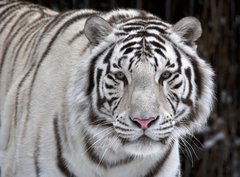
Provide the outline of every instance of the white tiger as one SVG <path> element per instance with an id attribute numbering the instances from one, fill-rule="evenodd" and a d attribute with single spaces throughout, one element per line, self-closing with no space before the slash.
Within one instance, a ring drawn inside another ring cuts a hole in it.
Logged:
<path id="1" fill-rule="evenodd" d="M 120 9 L 105 13 L 92 10 L 69 11 L 64 13 L 57 13 L 41 6 L 24 2 L 1 0 L 0 5 L 0 149 L 1 154 L 0 163 L 2 177 L 64 177 L 68 176 L 79 177 L 181 177 L 179 154 L 179 139 L 200 129 L 206 122 L 211 111 L 213 100 L 213 69 L 197 55 L 195 42 L 201 35 L 202 31 L 200 22 L 193 17 L 187 17 L 172 25 L 145 11 Z"/>

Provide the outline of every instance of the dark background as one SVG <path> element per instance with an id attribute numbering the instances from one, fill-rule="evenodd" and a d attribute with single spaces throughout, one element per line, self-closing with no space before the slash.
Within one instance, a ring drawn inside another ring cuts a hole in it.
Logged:
<path id="1" fill-rule="evenodd" d="M 134 8 L 146 10 L 154 14 L 171 23 L 175 23 L 184 16 L 195 16 L 201 21 L 203 29 L 203 34 L 198 43 L 199 45 L 198 50 L 201 56 L 210 62 L 214 68 L 216 73 L 215 84 L 216 82 L 216 102 L 214 111 L 211 116 L 207 128 L 201 133 L 192 138 L 188 137 L 185 142 L 181 142 L 182 148 L 182 164 L 183 177 L 240 177 L 240 86 L 240 0 L 104 0 L 106 1 L 98 0 L 29 0 L 29 1 L 46 6 L 59 11 L 65 11 L 71 9 L 89 8 L 106 11 L 118 8 Z"/>

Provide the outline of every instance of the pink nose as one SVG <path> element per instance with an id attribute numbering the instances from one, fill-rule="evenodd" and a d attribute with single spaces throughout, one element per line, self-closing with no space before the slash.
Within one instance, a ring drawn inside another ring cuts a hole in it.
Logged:
<path id="1" fill-rule="evenodd" d="M 149 128 L 151 122 L 155 121 L 157 119 L 153 117 L 151 117 L 147 119 L 133 118 L 132 120 L 138 124 L 138 126 L 139 124 L 142 129 L 146 129 Z"/>

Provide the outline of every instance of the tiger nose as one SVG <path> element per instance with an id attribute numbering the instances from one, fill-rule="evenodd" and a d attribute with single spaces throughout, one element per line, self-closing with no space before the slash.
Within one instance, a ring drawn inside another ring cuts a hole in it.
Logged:
<path id="1" fill-rule="evenodd" d="M 131 119 L 130 117 L 130 119 L 135 123 L 142 129 L 144 130 L 150 127 L 151 124 L 155 121 L 156 121 L 157 118 L 151 117 L 150 118 L 144 119 L 139 118 L 135 118 Z"/>

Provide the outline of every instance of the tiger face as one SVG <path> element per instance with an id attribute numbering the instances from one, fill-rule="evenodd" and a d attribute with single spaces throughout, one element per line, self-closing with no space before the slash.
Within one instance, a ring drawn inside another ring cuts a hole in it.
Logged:
<path id="1" fill-rule="evenodd" d="M 99 17 L 92 17 L 86 22 L 85 29 L 85 34 L 93 46 L 93 51 L 97 51 L 93 57 L 90 69 L 89 83 L 87 94 L 91 95 L 92 110 L 95 119 L 110 125 L 114 136 L 121 140 L 123 148 L 128 152 L 136 155 L 151 154 L 159 152 L 183 136 L 191 133 L 206 122 L 206 118 L 209 114 L 212 102 L 209 96 L 210 93 L 206 93 L 207 88 L 203 86 L 203 82 L 209 82 L 210 90 L 213 86 L 211 79 L 213 75 L 211 68 L 197 56 L 195 42 L 201 34 L 201 27 L 199 22 L 194 18 L 185 18 L 173 26 L 164 24 L 153 17 L 142 25 L 135 27 L 129 31 L 131 21 L 123 24 L 116 30 L 106 21 Z M 206 74 L 201 74 L 202 68 Z"/>

